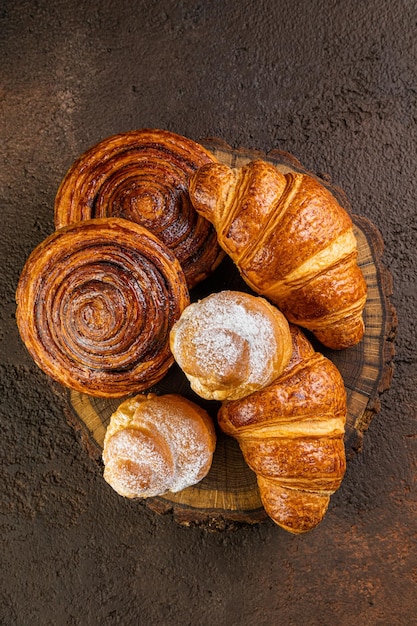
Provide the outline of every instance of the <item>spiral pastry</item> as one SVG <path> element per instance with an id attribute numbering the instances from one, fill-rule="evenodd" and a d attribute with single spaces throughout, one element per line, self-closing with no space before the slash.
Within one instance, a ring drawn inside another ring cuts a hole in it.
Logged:
<path id="1" fill-rule="evenodd" d="M 57 230 L 36 248 L 29 257 L 22 272 L 17 289 L 17 322 L 22 339 L 31 355 L 40 368 L 55 380 L 68 387 L 94 396 L 117 397 L 149 388 L 163 377 L 173 361 L 169 346 L 169 331 L 189 301 L 185 278 L 176 257 L 160 240 L 140 225 L 118 218 L 102 218 L 79 223 Z"/>
<path id="2" fill-rule="evenodd" d="M 194 141 L 168 131 L 155 129 L 141 129 L 111 136 L 91 148 L 77 159 L 67 173 L 59 187 L 55 201 L 55 227 L 59 228 L 81 220 L 104 217 L 122 217 L 140 224 L 158 236 L 179 260 L 190 289 L 209 274 L 223 257 L 214 228 L 208 221 L 197 213 L 191 203 L 188 192 L 188 182 L 191 174 L 204 164 L 216 161 L 215 157 Z"/>

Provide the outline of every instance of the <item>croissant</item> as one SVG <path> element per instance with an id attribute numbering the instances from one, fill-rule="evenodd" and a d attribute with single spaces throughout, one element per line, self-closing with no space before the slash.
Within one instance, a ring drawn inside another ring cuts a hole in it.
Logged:
<path id="1" fill-rule="evenodd" d="M 158 236 L 179 260 L 190 289 L 212 272 L 224 255 L 217 242 L 216 234 L 212 225 L 195 211 L 189 199 L 188 182 L 190 175 L 203 164 L 216 161 L 215 157 L 198 143 L 169 131 L 157 129 L 139 129 L 111 136 L 94 145 L 78 158 L 69 169 L 61 183 L 55 199 L 55 227 L 59 228 L 81 220 L 104 217 L 120 217 L 137 222 Z"/>
<path id="2" fill-rule="evenodd" d="M 206 411 L 191 401 L 177 394 L 158 396 L 154 394 L 143 395 L 139 394 L 121 403 L 111 417 L 105 436 L 103 449 L 104 479 L 121 495 L 128 498 L 143 498 L 161 495 L 167 491 L 176 492 L 193 485 L 202 480 L 210 469 L 216 441 L 214 426 Z"/>
<path id="3" fill-rule="evenodd" d="M 96 218 L 59 229 L 43 241 L 30 255 L 21 274 L 16 294 L 17 304 L 16 318 L 21 337 L 31 355 L 40 368 L 55 380 L 67 387 L 95 396 L 118 397 L 149 388 L 163 377 L 174 360 L 169 347 L 169 331 L 189 301 L 189 296 L 184 275 L 177 260 L 170 250 L 155 236 L 138 224 L 119 218 Z"/>
<path id="4" fill-rule="evenodd" d="M 283 374 L 267 387 L 240 400 L 224 403 L 218 413 L 218 424 L 225 433 L 236 438 L 247 463 L 256 474 L 262 502 L 267 513 L 275 523 L 291 533 L 297 534 L 309 531 L 321 521 L 328 507 L 330 496 L 338 489 L 344 476 L 346 465 L 344 443 L 344 431 L 346 416 L 346 394 L 342 378 L 336 366 L 320 353 L 316 352 L 301 330 L 294 325 L 290 325 L 293 342 L 293 354 L 290 362 Z"/>
<path id="5" fill-rule="evenodd" d="M 205 164 L 190 179 L 190 197 L 197 211 L 214 224 L 220 244 L 233 260 L 247 284 L 256 292 L 266 297 L 278 306 L 290 321 L 310 330 L 324 345 L 333 349 L 346 348 L 359 342 L 364 334 L 363 310 L 367 291 L 365 280 L 357 263 L 357 246 L 350 217 L 326 188 L 311 176 L 294 172 L 283 174 L 270 163 L 257 159 L 237 170 L 222 164 Z"/>
<path id="6" fill-rule="evenodd" d="M 240 398 L 270 383 L 282 372 L 289 361 L 292 351 L 292 343 L 288 322 L 282 313 L 263 298 L 242 292 L 228 290 L 214 293 L 199 301 L 191 304 L 184 309 L 178 321 L 173 325 L 170 335 L 170 346 L 175 359 L 190 382 L 192 389 L 203 398 L 219 400 Z"/>

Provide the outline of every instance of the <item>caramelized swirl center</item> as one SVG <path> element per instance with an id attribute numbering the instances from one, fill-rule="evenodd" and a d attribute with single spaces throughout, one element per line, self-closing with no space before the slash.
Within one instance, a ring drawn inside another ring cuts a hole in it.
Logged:
<path id="1" fill-rule="evenodd" d="M 169 330 L 189 300 L 185 280 L 177 260 L 163 244 L 141 226 L 118 218 L 102 218 L 79 223 L 56 232 L 29 259 L 18 290 L 18 319 L 22 337 L 37 362 L 48 374 L 70 386 L 98 395 L 123 395 L 131 389 L 135 390 L 149 387 L 162 377 L 173 361 L 169 346 Z"/>

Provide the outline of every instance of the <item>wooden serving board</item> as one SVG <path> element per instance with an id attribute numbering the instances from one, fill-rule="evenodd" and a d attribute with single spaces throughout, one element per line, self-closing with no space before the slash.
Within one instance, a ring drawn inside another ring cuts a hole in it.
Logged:
<path id="1" fill-rule="evenodd" d="M 361 449 L 363 435 L 380 406 L 380 394 L 389 387 L 392 375 L 393 343 L 396 330 L 396 315 L 389 299 L 392 292 L 391 276 L 382 264 L 383 240 L 377 228 L 368 220 L 353 213 L 344 193 L 326 179 L 317 177 L 336 197 L 341 205 L 351 214 L 358 243 L 359 263 L 368 285 L 368 296 L 364 314 L 366 330 L 364 339 L 355 347 L 336 352 L 325 348 L 306 332 L 315 347 L 333 361 L 341 373 L 346 387 L 348 408 L 345 443 L 348 460 Z M 220 529 L 244 523 L 257 523 L 267 518 L 260 500 L 255 474 L 247 467 L 236 441 L 218 431 L 218 441 L 210 472 L 199 484 L 175 494 L 170 493 L 144 501 L 150 508 L 159 513 L 171 512 L 179 523 L 186 525 L 198 524 L 207 528 Z M 96 398 L 70 390 L 60 390 L 66 395 L 67 415 L 70 422 L 82 435 L 82 440 L 90 455 L 100 464 L 104 436 L 111 415 L 123 399 L 108 399 Z M 219 160 L 232 166 L 240 166 L 255 158 L 262 158 L 271 162 L 283 172 L 294 170 L 308 173 L 294 157 L 281 151 L 274 151 L 267 154 L 245 149 L 234 150 L 218 139 L 208 139 L 202 142 Z M 195 301 L 211 293 L 227 289 L 235 289 L 251 293 L 229 258 L 225 258 L 214 274 L 192 290 L 190 300 Z M 202 405 L 215 419 L 220 403 L 206 401 L 195 395 L 182 371 L 174 364 L 164 379 L 148 391 L 158 393 L 179 393 Z"/>

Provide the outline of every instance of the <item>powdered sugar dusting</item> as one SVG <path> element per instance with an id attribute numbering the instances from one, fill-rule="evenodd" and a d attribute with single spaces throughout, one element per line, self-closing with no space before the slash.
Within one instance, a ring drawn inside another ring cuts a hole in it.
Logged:
<path id="1" fill-rule="evenodd" d="M 160 403 L 149 404 L 149 413 L 142 416 L 143 422 L 150 426 L 150 421 L 158 431 L 169 443 L 175 465 L 175 470 L 169 491 L 175 492 L 179 491 L 198 482 L 203 476 L 205 468 L 210 468 L 213 450 L 210 445 L 210 439 L 206 427 L 197 414 L 190 418 L 189 409 L 184 410 L 184 406 L 180 400 L 176 403 L 170 402 L 164 407 L 164 399 L 160 398 Z"/>
<path id="2" fill-rule="evenodd" d="M 144 395 L 126 400 L 112 416 L 106 435 L 103 456 L 105 466 L 104 477 L 119 494 L 128 497 L 152 497 L 169 491 L 176 492 L 194 484 L 204 477 L 211 465 L 214 448 L 214 431 L 210 432 L 209 424 L 200 416 L 201 408 L 192 409 L 192 403 L 177 395 L 148 396 L 148 400 L 143 401 Z"/>
<path id="3" fill-rule="evenodd" d="M 118 432 L 110 438 L 106 447 L 105 457 L 107 461 L 104 474 L 104 478 L 122 495 L 129 497 L 151 497 L 165 492 L 169 489 L 174 473 L 174 461 L 168 447 L 164 445 L 158 445 L 158 441 L 137 429 L 129 428 Z"/>
<path id="4" fill-rule="evenodd" d="M 174 355 L 181 367 L 187 367 L 188 353 L 191 345 L 199 369 L 191 374 L 199 377 L 199 370 L 207 373 L 207 379 L 211 376 L 220 380 L 218 372 L 226 371 L 232 367 L 241 368 L 243 363 L 243 346 L 248 346 L 247 355 L 248 365 L 245 374 L 245 386 L 258 387 L 269 383 L 278 348 L 276 335 L 271 318 L 260 305 L 260 298 L 236 292 L 225 291 L 211 295 L 197 303 L 191 305 L 184 311 L 180 320 L 175 327 Z M 248 298 L 252 299 L 251 306 L 248 306 Z M 254 300 L 259 301 L 255 307 Z M 181 351 L 181 343 L 185 347 Z M 237 336 L 241 341 L 236 341 Z"/>
<path id="5" fill-rule="evenodd" d="M 221 328 L 223 327 L 216 328 L 202 327 L 199 333 L 198 339 L 195 343 L 195 355 L 203 370 L 207 370 L 207 362 L 209 359 L 212 368 L 219 369 L 222 365 L 224 370 L 228 364 L 237 364 L 242 356 L 243 350 L 245 344 L 238 340 L 240 335 L 237 335 L 236 330 Z"/>

